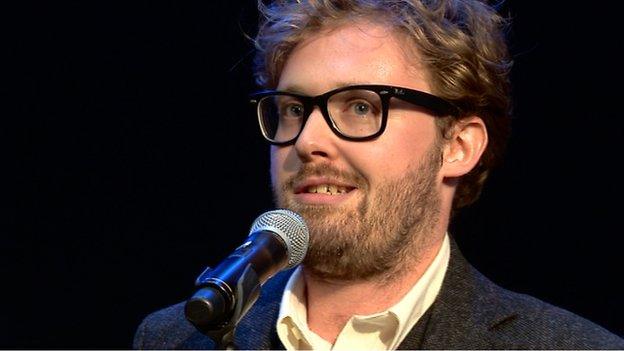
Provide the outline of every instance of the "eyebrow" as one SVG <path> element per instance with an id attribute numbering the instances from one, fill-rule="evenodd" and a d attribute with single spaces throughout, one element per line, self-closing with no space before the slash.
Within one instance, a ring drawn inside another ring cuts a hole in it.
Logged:
<path id="1" fill-rule="evenodd" d="M 288 92 L 291 93 L 303 95 L 310 95 L 305 92 L 306 89 L 302 86 L 298 85 L 294 84 L 296 85 L 291 85 L 286 87 L 282 89 L 278 89 L 278 91 Z M 374 83 L 366 82 L 362 82 L 353 81 L 349 82 L 340 82 L 336 83 L 333 87 L 327 90 L 328 91 L 329 91 L 349 86 L 357 85 L 361 85 L 372 84 Z"/>

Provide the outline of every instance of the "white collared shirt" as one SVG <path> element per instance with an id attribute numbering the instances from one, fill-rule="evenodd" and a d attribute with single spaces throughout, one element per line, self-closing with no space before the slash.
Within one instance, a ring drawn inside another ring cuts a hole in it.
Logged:
<path id="1" fill-rule="evenodd" d="M 352 316 L 337 337 L 333 345 L 316 334 L 308 328 L 306 303 L 304 289 L 305 284 L 300 267 L 295 270 L 289 279 L 283 295 L 277 325 L 277 334 L 287 350 L 395 350 L 434 301 L 440 289 L 448 264 L 450 256 L 450 248 L 449 239 L 447 234 L 438 253 L 423 275 L 399 302 L 385 311 L 366 316 L 356 315 Z"/>

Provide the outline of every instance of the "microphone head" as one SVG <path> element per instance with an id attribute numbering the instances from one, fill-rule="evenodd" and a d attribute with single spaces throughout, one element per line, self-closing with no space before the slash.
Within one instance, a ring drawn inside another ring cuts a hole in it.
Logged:
<path id="1" fill-rule="evenodd" d="M 309 239 L 309 234 L 307 226 L 304 220 L 298 213 L 285 209 L 279 209 L 262 213 L 253 223 L 251 227 L 250 234 L 259 231 L 270 231 L 280 236 L 287 246 L 288 260 L 288 265 L 286 269 L 294 267 L 302 262 L 307 252 Z"/>

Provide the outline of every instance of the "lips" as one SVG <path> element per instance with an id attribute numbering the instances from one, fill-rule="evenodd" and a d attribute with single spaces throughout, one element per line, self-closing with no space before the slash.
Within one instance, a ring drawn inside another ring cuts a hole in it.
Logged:
<path id="1" fill-rule="evenodd" d="M 340 182 L 341 181 L 322 179 L 308 179 L 296 185 L 294 193 L 297 194 L 315 194 L 334 195 L 338 195 L 345 194 L 356 188 L 351 185 Z"/>
<path id="2" fill-rule="evenodd" d="M 305 188 L 305 192 L 310 193 L 315 193 L 332 195 L 348 193 L 349 189 L 348 187 L 340 186 L 332 184 L 323 184 L 319 185 L 316 185 Z"/>

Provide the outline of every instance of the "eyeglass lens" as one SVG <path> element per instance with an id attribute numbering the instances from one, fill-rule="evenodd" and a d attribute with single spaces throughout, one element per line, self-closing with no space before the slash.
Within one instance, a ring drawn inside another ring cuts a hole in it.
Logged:
<path id="1" fill-rule="evenodd" d="M 381 129 L 383 109 L 381 97 L 376 92 L 362 89 L 340 91 L 329 97 L 327 101 L 327 111 L 335 129 L 341 134 L 348 137 L 367 137 L 373 135 Z M 315 108 L 307 105 L 296 96 L 284 95 L 271 95 L 263 98 L 259 103 L 258 109 L 262 130 L 266 137 L 275 142 L 283 142 L 291 140 L 297 136 L 302 128 L 304 119 L 312 112 L 305 109 Z"/>

